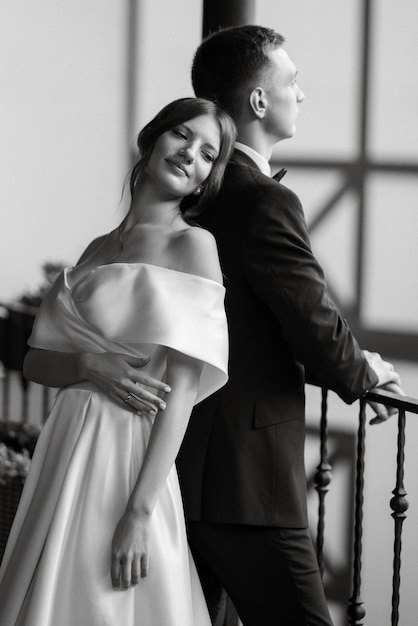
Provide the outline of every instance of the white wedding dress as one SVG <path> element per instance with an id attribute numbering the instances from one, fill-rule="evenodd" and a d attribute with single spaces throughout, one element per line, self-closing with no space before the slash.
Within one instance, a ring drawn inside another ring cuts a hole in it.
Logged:
<path id="1" fill-rule="evenodd" d="M 210 626 L 210 621 L 195 567 L 187 545 L 181 496 L 175 466 L 171 471 L 152 515 L 151 542 L 151 562 L 149 576 L 127 590 L 113 590 L 110 577 L 110 551 L 112 538 L 138 474 L 152 426 L 152 420 L 119 407 L 87 382 L 58 390 L 50 415 L 41 433 L 0 570 L 0 626 Z M 204 361 L 198 401 L 222 386 L 227 380 L 227 329 L 223 305 L 224 288 L 216 282 L 190 274 L 142 263 L 130 264 L 116 263 L 97 267 L 75 285 L 71 285 L 71 269 L 63 272 L 43 302 L 29 342 L 33 347 L 63 351 L 112 351 L 133 355 L 147 354 L 153 357 L 146 369 L 151 376 L 164 380 L 167 350 L 171 348 Z"/>

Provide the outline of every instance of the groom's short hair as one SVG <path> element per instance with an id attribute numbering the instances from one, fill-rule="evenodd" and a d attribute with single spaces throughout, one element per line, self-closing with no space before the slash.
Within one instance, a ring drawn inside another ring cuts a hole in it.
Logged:
<path id="1" fill-rule="evenodd" d="M 205 38 L 196 51 L 192 67 L 192 83 L 196 96 L 201 97 L 215 101 L 236 120 L 239 116 L 242 107 L 251 92 L 261 80 L 265 71 L 270 67 L 269 53 L 282 45 L 285 40 L 283 36 L 269 28 L 253 25 L 243 25 L 219 30 Z"/>

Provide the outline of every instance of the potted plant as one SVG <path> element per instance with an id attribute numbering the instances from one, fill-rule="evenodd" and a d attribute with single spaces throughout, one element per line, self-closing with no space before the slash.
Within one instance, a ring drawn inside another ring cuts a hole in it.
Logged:
<path id="1" fill-rule="evenodd" d="M 0 562 L 3 555 L 6 543 L 21 495 L 25 479 L 28 473 L 32 456 L 40 430 L 37 426 L 26 424 L 10 422 L 0 422 Z"/>

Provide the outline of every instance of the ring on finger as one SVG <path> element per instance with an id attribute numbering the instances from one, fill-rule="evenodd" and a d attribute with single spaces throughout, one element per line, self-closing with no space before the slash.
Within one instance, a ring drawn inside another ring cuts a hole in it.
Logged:
<path id="1" fill-rule="evenodd" d="M 124 402 L 128 404 L 130 399 L 132 398 L 132 393 L 128 393 L 128 394 L 124 400 Z"/>

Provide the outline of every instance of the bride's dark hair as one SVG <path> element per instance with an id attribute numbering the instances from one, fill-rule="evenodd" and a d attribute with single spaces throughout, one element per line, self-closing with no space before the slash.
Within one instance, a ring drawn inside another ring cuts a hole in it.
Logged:
<path id="1" fill-rule="evenodd" d="M 130 178 L 130 190 L 132 198 L 141 173 L 147 164 L 158 138 L 164 133 L 190 120 L 203 115 L 208 115 L 217 120 L 220 128 L 220 150 L 200 196 L 188 196 L 182 204 L 181 209 L 185 218 L 190 219 L 199 215 L 214 198 L 219 191 L 226 165 L 232 153 L 236 136 L 236 131 L 234 123 L 228 114 L 223 111 L 216 103 L 205 99 L 192 97 L 178 99 L 168 104 L 140 131 L 137 140 L 137 144 L 139 151 L 139 159 L 133 168 Z"/>

